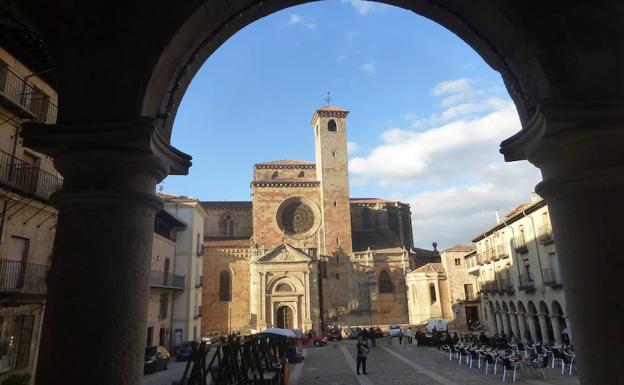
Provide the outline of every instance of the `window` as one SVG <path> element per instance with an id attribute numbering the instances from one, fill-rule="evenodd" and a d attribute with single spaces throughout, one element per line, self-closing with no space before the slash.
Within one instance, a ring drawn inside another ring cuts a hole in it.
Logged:
<path id="1" fill-rule="evenodd" d="M 335 158 L 336 156 L 336 152 L 335 151 L 331 151 L 331 156 Z"/>
<path id="2" fill-rule="evenodd" d="M 464 285 L 465 295 L 465 299 L 468 300 L 472 300 L 476 299 L 474 297 L 473 285 L 471 284 L 466 284 Z"/>
<path id="3" fill-rule="evenodd" d="M 153 334 L 154 328 L 152 327 L 148 327 L 147 330 L 146 346 L 151 346 L 153 342 Z"/>
<path id="4" fill-rule="evenodd" d="M 273 173 L 271 177 L 272 179 L 276 179 L 277 178 L 279 174 L 278 175 L 278 171 L 277 171 L 273 172 Z"/>
<path id="5" fill-rule="evenodd" d="M 459 258 L 455 258 L 455 266 L 461 266 L 461 259 Z"/>
<path id="6" fill-rule="evenodd" d="M 335 278 L 338 279 L 339 279 L 339 273 L 336 273 Z"/>
<path id="7" fill-rule="evenodd" d="M 436 291 L 435 285 L 432 282 L 429 286 L 430 298 L 432 306 L 437 300 Z"/>
<path id="8" fill-rule="evenodd" d="M 27 367 L 30 359 L 32 335 L 34 323 L 34 315 L 21 315 L 12 317 L 0 317 L 0 369 L 12 368 L 13 369 L 21 369 Z"/>
<path id="9" fill-rule="evenodd" d="M 384 270 L 379 275 L 379 293 L 392 293 L 394 292 L 393 283 L 389 273 L 388 272 Z"/>
<path id="10" fill-rule="evenodd" d="M 230 215 L 226 215 L 223 219 L 220 225 L 221 236 L 222 235 L 227 236 L 233 236 L 234 234 L 234 222 Z"/>
<path id="11" fill-rule="evenodd" d="M 160 328 L 159 333 L 159 346 L 167 346 L 166 339 L 167 331 L 166 333 L 166 328 Z"/>
<path id="12" fill-rule="evenodd" d="M 231 301 L 231 275 L 229 271 L 225 270 L 220 273 L 219 290 L 219 301 Z"/>
<path id="13" fill-rule="evenodd" d="M 328 127 L 328 131 L 335 132 L 337 131 L 337 127 L 336 122 L 332 119 L 330 120 L 329 121 L 327 127 Z"/>
<path id="14" fill-rule="evenodd" d="M 299 172 L 298 177 L 304 177 L 305 176 L 305 172 L 304 171 L 300 171 L 300 174 Z"/>

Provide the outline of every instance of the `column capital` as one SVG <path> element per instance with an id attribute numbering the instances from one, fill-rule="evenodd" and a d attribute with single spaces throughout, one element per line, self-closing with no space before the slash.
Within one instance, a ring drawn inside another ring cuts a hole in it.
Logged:
<path id="1" fill-rule="evenodd" d="M 55 158 L 61 158 L 68 153 L 113 148 L 128 152 L 139 152 L 153 155 L 162 161 L 167 175 L 186 175 L 191 164 L 191 157 L 173 147 L 161 134 L 155 118 L 141 116 L 127 121 L 100 123 L 47 124 L 39 123 L 24 123 L 22 135 L 27 146 Z"/>
<path id="2" fill-rule="evenodd" d="M 527 159 L 541 170 L 544 181 L 537 185 L 536 191 L 543 196 L 574 194 L 579 191 L 592 191 L 624 186 L 624 154 L 621 150 L 624 145 L 624 131 L 622 127 L 624 120 L 624 100 L 563 100 L 549 99 L 539 103 L 537 112 L 523 130 L 502 142 L 500 151 L 507 161 Z"/>

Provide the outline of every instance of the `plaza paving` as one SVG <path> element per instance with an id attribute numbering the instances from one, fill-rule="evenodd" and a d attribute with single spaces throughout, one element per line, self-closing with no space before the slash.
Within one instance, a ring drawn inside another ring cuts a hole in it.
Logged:
<path id="1" fill-rule="evenodd" d="M 305 359 L 303 364 L 290 365 L 291 379 L 289 385 L 433 385 L 456 385 L 501 384 L 502 371 L 495 376 L 491 372 L 486 376 L 483 369 L 476 368 L 476 364 L 471 369 L 464 365 L 459 366 L 457 360 L 449 361 L 448 355 L 433 348 L 399 345 L 395 339 L 390 346 L 387 338 L 377 342 L 377 347 L 371 350 L 368 360 L 368 376 L 355 376 L 355 341 L 346 341 L 331 343 L 326 347 L 305 349 Z M 533 373 L 529 370 L 519 376 L 516 383 L 536 385 L 578 385 L 579 381 L 576 375 L 561 375 L 561 368 L 549 369 L 544 370 L 549 381 L 544 381 L 540 373 Z M 168 370 L 145 376 L 144 385 L 171 385 L 171 380 L 178 380 L 182 375 L 185 363 L 170 362 Z M 507 376 L 507 382 L 511 382 L 511 377 Z"/>

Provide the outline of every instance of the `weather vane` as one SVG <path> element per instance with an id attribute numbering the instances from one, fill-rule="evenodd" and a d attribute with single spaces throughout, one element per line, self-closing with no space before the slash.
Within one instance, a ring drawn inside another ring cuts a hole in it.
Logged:
<path id="1" fill-rule="evenodd" d="M 327 95 L 325 100 L 327 103 L 327 105 L 330 105 L 331 103 L 331 92 L 329 91 L 327 91 Z"/>

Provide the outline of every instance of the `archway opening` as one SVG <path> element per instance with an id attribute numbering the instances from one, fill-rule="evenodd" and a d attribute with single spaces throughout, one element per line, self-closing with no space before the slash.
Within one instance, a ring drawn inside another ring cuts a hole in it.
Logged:
<path id="1" fill-rule="evenodd" d="M 293 328 L 294 323 L 293 322 L 293 313 L 292 309 L 288 306 L 282 306 L 278 308 L 276 318 L 277 318 L 276 325 L 278 328 L 289 329 Z"/>

